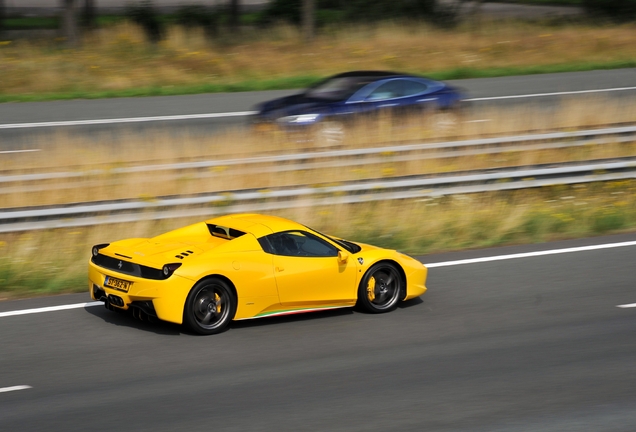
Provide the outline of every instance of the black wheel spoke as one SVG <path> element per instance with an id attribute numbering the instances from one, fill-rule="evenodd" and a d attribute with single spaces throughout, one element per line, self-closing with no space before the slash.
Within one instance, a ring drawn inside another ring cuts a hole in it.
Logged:
<path id="1" fill-rule="evenodd" d="M 398 271 L 393 265 L 387 264 L 388 265 L 379 264 L 370 269 L 368 274 L 363 280 L 359 295 L 363 306 L 371 312 L 376 313 L 388 311 L 392 310 L 397 304 L 401 290 L 401 281 Z M 374 280 L 373 291 L 373 300 L 369 295 L 368 288 L 370 280 Z"/>
<path id="2" fill-rule="evenodd" d="M 202 323 L 207 325 L 208 324 L 210 323 L 210 320 L 213 314 L 211 313 L 213 312 L 208 311 L 205 315 L 201 320 Z"/>
<path id="3" fill-rule="evenodd" d="M 382 291 L 378 291 L 380 292 L 376 293 L 376 299 L 375 303 L 379 304 L 377 305 L 382 305 L 386 296 L 387 293 Z"/>
<path id="4" fill-rule="evenodd" d="M 188 297 L 186 303 L 187 307 L 184 313 L 184 322 L 192 329 L 198 333 L 205 334 L 212 334 L 224 331 L 228 324 L 233 318 L 236 311 L 236 303 L 235 296 L 227 282 L 221 280 L 216 278 L 211 278 L 195 285 Z"/>

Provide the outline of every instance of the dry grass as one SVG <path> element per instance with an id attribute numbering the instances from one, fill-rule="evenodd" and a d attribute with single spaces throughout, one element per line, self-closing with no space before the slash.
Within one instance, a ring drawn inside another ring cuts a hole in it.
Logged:
<path id="1" fill-rule="evenodd" d="M 449 32 L 423 24 L 385 23 L 380 25 L 325 29 L 310 46 L 304 45 L 296 28 L 283 26 L 267 30 L 246 30 L 238 37 L 222 36 L 213 42 L 206 40 L 202 32 L 175 27 L 169 29 L 167 39 L 158 46 L 149 45 L 140 29 L 132 24 L 122 24 L 101 30 L 86 37 L 81 50 L 60 49 L 60 42 L 43 41 L 39 43 L 21 41 L 0 44 L 0 95 L 13 95 L 59 93 L 93 93 L 153 88 L 250 83 L 297 77 L 318 77 L 347 70 L 364 69 L 380 69 L 401 70 L 428 74 L 456 70 L 523 69 L 554 65 L 633 62 L 636 57 L 636 33 L 633 25 L 604 27 L 573 24 L 558 27 L 526 22 L 486 22 L 479 26 L 467 25 Z"/>
<path id="2" fill-rule="evenodd" d="M 250 188 L 265 189 L 283 186 L 329 184 L 348 181 L 410 175 L 443 173 L 455 171 L 505 167 L 631 156 L 636 156 L 636 143 L 615 143 L 549 150 L 513 151 L 475 156 L 445 157 L 442 150 L 427 154 L 429 159 L 394 160 L 392 154 L 384 155 L 372 163 L 361 160 L 358 165 L 334 168 L 326 160 L 323 167 L 313 167 L 312 163 L 285 165 L 276 164 L 242 165 L 223 165 L 207 169 L 116 174 L 113 169 L 132 166 L 169 164 L 177 162 L 232 159 L 293 152 L 311 144 L 300 143 L 281 133 L 266 134 L 237 130 L 204 138 L 198 136 L 167 136 L 161 133 L 149 135 L 130 134 L 118 137 L 116 141 L 109 135 L 95 137 L 89 144 L 81 137 L 60 133 L 41 143 L 42 152 L 1 155 L 3 174 L 10 175 L 51 172 L 77 172 L 79 178 L 3 184 L 0 188 L 0 206 L 6 208 L 120 199 L 151 199 L 160 196 L 218 192 Z M 563 102 L 557 110 L 532 105 L 511 109 L 492 109 L 468 114 L 458 129 L 451 132 L 463 139 L 505 134 L 514 134 L 529 130 L 536 132 L 558 129 L 574 130 L 614 122 L 626 122 L 636 118 L 636 103 L 592 99 L 585 101 Z M 343 148 L 364 148 L 401 142 L 443 141 L 449 139 L 448 132 L 432 131 L 423 118 L 413 118 L 398 124 L 389 118 L 374 122 L 367 120 L 349 130 Z M 490 120 L 476 123 L 471 120 Z"/>

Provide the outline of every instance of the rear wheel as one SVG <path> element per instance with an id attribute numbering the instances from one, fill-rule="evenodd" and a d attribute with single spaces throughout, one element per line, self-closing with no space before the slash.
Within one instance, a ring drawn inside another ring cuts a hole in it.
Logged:
<path id="1" fill-rule="evenodd" d="M 234 317 L 236 310 L 237 302 L 233 291 L 227 283 L 218 277 L 199 281 L 190 292 L 187 298 L 184 310 L 184 323 L 193 331 L 200 334 L 216 334 L 225 331 L 229 323 Z"/>
<path id="2" fill-rule="evenodd" d="M 387 263 L 378 263 L 369 269 L 361 281 L 358 291 L 358 304 L 367 311 L 373 313 L 381 313 L 390 311 L 396 308 L 403 291 L 403 284 L 400 274 L 394 264 Z"/>

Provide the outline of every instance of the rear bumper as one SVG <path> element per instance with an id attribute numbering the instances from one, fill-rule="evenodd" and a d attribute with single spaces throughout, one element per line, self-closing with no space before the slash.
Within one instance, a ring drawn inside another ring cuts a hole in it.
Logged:
<path id="1" fill-rule="evenodd" d="M 140 309 L 145 313 L 165 321 L 181 324 L 183 319 L 183 310 L 186 298 L 193 285 L 191 280 L 175 275 L 165 280 L 156 280 L 144 279 L 116 272 L 99 267 L 89 261 L 89 290 L 91 297 L 95 300 L 107 301 L 112 307 L 124 310 L 132 308 Z M 117 289 L 105 286 L 104 282 L 106 275 L 127 281 L 131 283 L 127 292 Z"/>

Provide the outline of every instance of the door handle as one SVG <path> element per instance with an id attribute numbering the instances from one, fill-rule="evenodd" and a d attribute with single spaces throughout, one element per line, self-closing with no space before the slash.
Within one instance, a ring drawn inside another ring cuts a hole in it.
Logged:
<path id="1" fill-rule="evenodd" d="M 276 270 L 277 272 L 281 272 L 284 271 L 284 267 L 278 266 L 276 266 Z"/>

